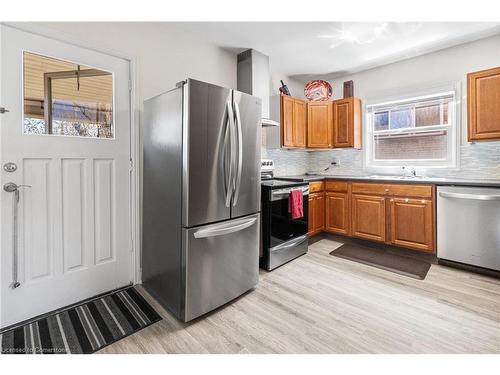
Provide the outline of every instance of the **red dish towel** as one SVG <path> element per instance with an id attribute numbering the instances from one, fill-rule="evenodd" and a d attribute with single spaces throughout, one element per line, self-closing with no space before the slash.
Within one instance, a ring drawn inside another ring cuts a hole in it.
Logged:
<path id="1" fill-rule="evenodd" d="M 291 218 L 294 219 L 302 218 L 304 216 L 303 209 L 303 195 L 301 190 L 292 190 L 289 194 L 289 205 L 288 210 L 290 214 L 291 212 Z"/>

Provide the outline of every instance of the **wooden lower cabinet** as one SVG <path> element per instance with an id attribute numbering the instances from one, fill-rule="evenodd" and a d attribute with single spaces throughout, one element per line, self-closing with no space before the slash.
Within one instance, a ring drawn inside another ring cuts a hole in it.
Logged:
<path id="1" fill-rule="evenodd" d="M 385 197 L 381 196 L 363 195 L 359 195 L 353 194 L 351 199 L 352 203 L 352 235 L 358 237 L 365 239 L 383 242 L 386 240 L 386 210 Z"/>
<path id="2" fill-rule="evenodd" d="M 315 193 L 309 194 L 308 205 L 308 234 L 311 236 L 319 233 L 323 231 L 325 227 L 325 197 L 324 192 Z"/>
<path id="3" fill-rule="evenodd" d="M 314 235 L 324 231 L 335 234 L 358 237 L 367 240 L 376 241 L 426 252 L 435 252 L 435 189 L 434 185 L 414 184 L 391 184 L 350 182 L 343 180 L 328 180 L 324 182 L 314 182 L 310 183 L 309 208 L 309 235 Z"/>
<path id="4" fill-rule="evenodd" d="M 433 205 L 431 200 L 423 199 L 412 199 L 392 198 L 390 201 L 390 237 L 391 243 L 397 245 L 425 251 L 434 251 L 434 245 Z"/>
<path id="5" fill-rule="evenodd" d="M 349 223 L 350 219 L 349 208 L 349 198 L 347 193 L 331 192 L 327 192 L 325 198 L 325 214 L 326 221 L 325 226 L 325 230 L 332 233 L 347 235 L 349 234 Z"/>

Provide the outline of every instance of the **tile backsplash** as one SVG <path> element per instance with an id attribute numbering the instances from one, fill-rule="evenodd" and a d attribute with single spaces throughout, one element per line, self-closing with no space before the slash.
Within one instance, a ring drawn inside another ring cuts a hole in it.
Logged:
<path id="1" fill-rule="evenodd" d="M 275 176 L 284 176 L 301 175 L 309 171 L 310 171 L 309 164 L 309 152 L 299 150 L 269 149 L 261 148 L 261 159 L 273 159 L 275 166 Z"/>
<path id="2" fill-rule="evenodd" d="M 309 172 L 333 175 L 364 175 L 374 173 L 363 169 L 363 150 L 343 149 L 323 151 L 284 150 L 276 149 L 268 150 L 262 147 L 262 158 L 273 159 L 275 163 L 275 176 L 282 176 L 298 175 Z M 458 170 L 436 169 L 423 171 L 427 176 L 444 177 L 452 177 L 482 179 L 500 179 L 500 142 L 483 142 L 485 143 L 462 144 L 460 148 L 460 164 Z M 328 171 L 322 171 L 328 167 L 334 158 L 340 162 L 340 166 L 331 166 Z"/>

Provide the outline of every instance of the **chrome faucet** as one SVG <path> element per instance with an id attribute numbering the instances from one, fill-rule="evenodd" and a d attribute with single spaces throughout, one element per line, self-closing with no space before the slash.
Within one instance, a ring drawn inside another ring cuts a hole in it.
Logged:
<path id="1" fill-rule="evenodd" d="M 410 167 L 402 166 L 402 169 L 403 177 L 417 177 L 417 173 L 414 167 Z M 410 176 L 407 176 L 406 172 L 407 168 L 409 170 Z"/>

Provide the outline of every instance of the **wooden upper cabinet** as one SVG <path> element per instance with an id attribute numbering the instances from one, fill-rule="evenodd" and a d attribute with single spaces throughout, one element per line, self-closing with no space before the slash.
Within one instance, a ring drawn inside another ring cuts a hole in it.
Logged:
<path id="1" fill-rule="evenodd" d="M 471 141 L 483 140 L 500 139 L 500 67 L 485 70 L 468 74 L 468 140 Z"/>
<path id="2" fill-rule="evenodd" d="M 303 148 L 306 147 L 307 108 L 306 102 L 289 96 L 283 95 L 281 97 L 281 121 L 282 143 L 282 147 L 299 147 Z"/>
<path id="3" fill-rule="evenodd" d="M 350 147 L 355 148 L 361 148 L 361 130 L 362 122 L 361 103 L 360 99 L 353 97 L 333 101 L 333 148 L 346 148 Z"/>
<path id="4" fill-rule="evenodd" d="M 362 122 L 361 103 L 360 99 L 354 97 L 333 101 L 327 101 L 309 102 L 289 96 L 281 95 L 281 131 L 282 147 L 291 148 L 361 148 L 361 134 Z"/>
<path id="5" fill-rule="evenodd" d="M 307 135 L 308 133 L 307 144 L 307 148 L 328 148 L 332 147 L 333 141 L 332 135 L 333 129 L 332 106 L 332 102 L 309 102 L 307 105 L 307 112 L 308 116 L 307 125 Z"/>
<path id="6" fill-rule="evenodd" d="M 326 212 L 326 218 L 325 229 L 330 232 L 345 235 L 349 235 L 349 222 L 350 218 L 349 209 L 349 199 L 347 193 L 327 192 L 325 200 Z"/>
<path id="7" fill-rule="evenodd" d="M 352 233 L 354 236 L 370 240 L 385 242 L 386 238 L 386 224 L 385 197 L 381 196 L 361 195 L 357 195 L 353 194 L 351 199 L 352 205 Z"/>
<path id="8" fill-rule="evenodd" d="M 294 139 L 293 135 L 294 133 L 293 128 L 294 100 L 292 97 L 281 95 L 281 118 L 282 138 L 282 142 L 284 147 L 294 147 Z"/>
<path id="9" fill-rule="evenodd" d="M 390 227 L 391 243 L 401 246 L 432 252 L 434 251 L 434 233 L 433 204 L 431 200 L 423 199 L 412 199 L 394 198 L 390 200 Z"/>
<path id="10" fill-rule="evenodd" d="M 307 118 L 307 106 L 306 102 L 298 99 L 294 99 L 294 135 L 295 139 L 294 142 L 296 147 L 306 147 Z"/>

